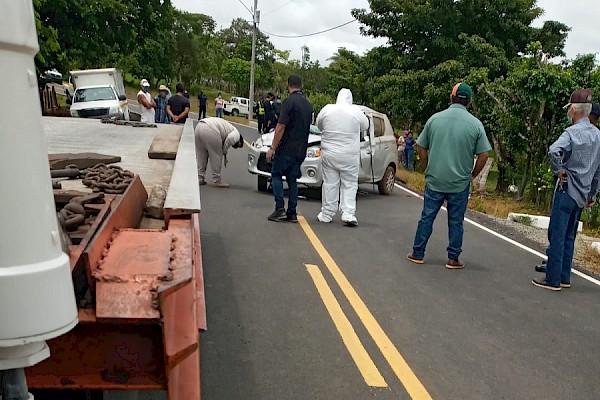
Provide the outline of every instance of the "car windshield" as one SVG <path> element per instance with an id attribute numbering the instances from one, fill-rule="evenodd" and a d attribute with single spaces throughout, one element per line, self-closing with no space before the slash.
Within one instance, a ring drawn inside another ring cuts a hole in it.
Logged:
<path id="1" fill-rule="evenodd" d="M 78 89 L 75 94 L 75 102 L 103 101 L 104 100 L 112 100 L 116 99 L 113 89 L 110 87 L 98 87 L 96 88 L 88 88 Z"/>
<path id="2" fill-rule="evenodd" d="M 310 134 L 316 135 L 320 135 L 322 133 L 316 125 L 311 125 L 310 128 Z"/>

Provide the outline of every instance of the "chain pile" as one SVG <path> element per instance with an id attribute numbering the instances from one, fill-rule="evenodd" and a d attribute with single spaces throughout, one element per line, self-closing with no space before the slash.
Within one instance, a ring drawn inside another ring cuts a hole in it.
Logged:
<path id="1" fill-rule="evenodd" d="M 97 164 L 96 166 L 83 170 L 82 173 L 83 180 L 82 181 L 85 186 L 92 188 L 94 192 L 103 192 L 109 194 L 123 194 L 135 177 L 135 175 L 132 171 L 124 170 L 118 166 L 102 164 Z"/>
<path id="2" fill-rule="evenodd" d="M 85 204 L 101 202 L 104 197 L 104 193 L 96 193 L 88 195 L 75 197 L 68 202 L 57 214 L 58 220 L 62 227 L 69 231 L 72 231 L 79 228 L 83 224 L 88 216 L 85 209 Z"/>

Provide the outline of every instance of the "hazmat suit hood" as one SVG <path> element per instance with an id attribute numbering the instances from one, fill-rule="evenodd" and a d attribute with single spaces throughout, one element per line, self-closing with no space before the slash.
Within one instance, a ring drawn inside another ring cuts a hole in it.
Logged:
<path id="1" fill-rule="evenodd" d="M 346 158 L 359 162 L 360 146 L 360 133 L 368 129 L 369 123 L 367 118 L 360 108 L 353 104 L 353 99 L 352 92 L 346 88 L 342 88 L 338 94 L 336 104 L 331 104 L 327 105 L 322 109 L 317 118 L 317 125 L 321 132 L 321 147 L 326 156 L 339 157 L 339 160 Z"/>
<path id="2" fill-rule="evenodd" d="M 336 104 L 340 105 L 341 104 L 353 105 L 353 97 L 352 93 L 349 89 L 343 88 L 339 91 L 337 98 Z"/>

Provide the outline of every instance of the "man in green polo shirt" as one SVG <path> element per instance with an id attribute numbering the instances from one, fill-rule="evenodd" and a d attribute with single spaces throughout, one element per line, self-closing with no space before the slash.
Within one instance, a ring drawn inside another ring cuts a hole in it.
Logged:
<path id="1" fill-rule="evenodd" d="M 454 269 L 461 269 L 465 264 L 458 259 L 462 251 L 463 233 L 463 222 L 468 203 L 471 182 L 481 171 L 485 165 L 491 148 L 482 123 L 466 110 L 473 96 L 469 84 L 462 82 L 456 85 L 451 94 L 451 104 L 449 108 L 432 116 L 427 122 L 417 141 L 417 149 L 421 162 L 425 165 L 426 188 L 424 196 L 424 206 L 415 237 L 413 252 L 407 256 L 408 260 L 417 264 L 423 264 L 426 246 L 432 232 L 435 219 L 443 203 L 447 202 L 449 232 L 448 261 L 445 268 Z M 478 158 L 474 166 L 474 155 Z"/>

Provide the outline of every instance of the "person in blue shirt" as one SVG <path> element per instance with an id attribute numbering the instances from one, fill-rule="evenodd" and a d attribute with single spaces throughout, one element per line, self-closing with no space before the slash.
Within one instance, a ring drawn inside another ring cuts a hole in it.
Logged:
<path id="1" fill-rule="evenodd" d="M 163 123 L 167 124 L 171 122 L 167 112 L 167 104 L 170 97 L 168 93 L 168 88 L 164 85 L 160 85 L 159 90 L 159 95 L 155 97 L 155 102 L 157 106 L 155 114 L 155 123 Z"/>
<path id="2" fill-rule="evenodd" d="M 412 132 L 409 132 L 405 140 L 405 147 L 404 151 L 405 155 L 404 162 L 405 160 L 405 166 L 406 170 L 410 171 L 413 169 L 414 147 L 414 146 L 416 142 L 413 138 L 413 136 Z"/>
<path id="3" fill-rule="evenodd" d="M 575 240 L 581 215 L 584 208 L 594 206 L 600 185 L 600 130 L 590 123 L 589 117 L 592 111 L 592 92 L 588 89 L 580 89 L 573 92 L 567 107 L 567 115 L 572 125 L 550 146 L 548 153 L 553 174 L 558 177 L 555 190 L 548 232 L 549 246 L 546 251 L 548 258 L 545 277 L 531 280 L 534 286 L 555 291 L 571 287 L 570 279 L 574 250 Z"/>
<path id="4" fill-rule="evenodd" d="M 198 94 L 199 108 L 199 118 L 200 120 L 206 118 L 207 101 L 207 97 L 202 91 Z"/>

